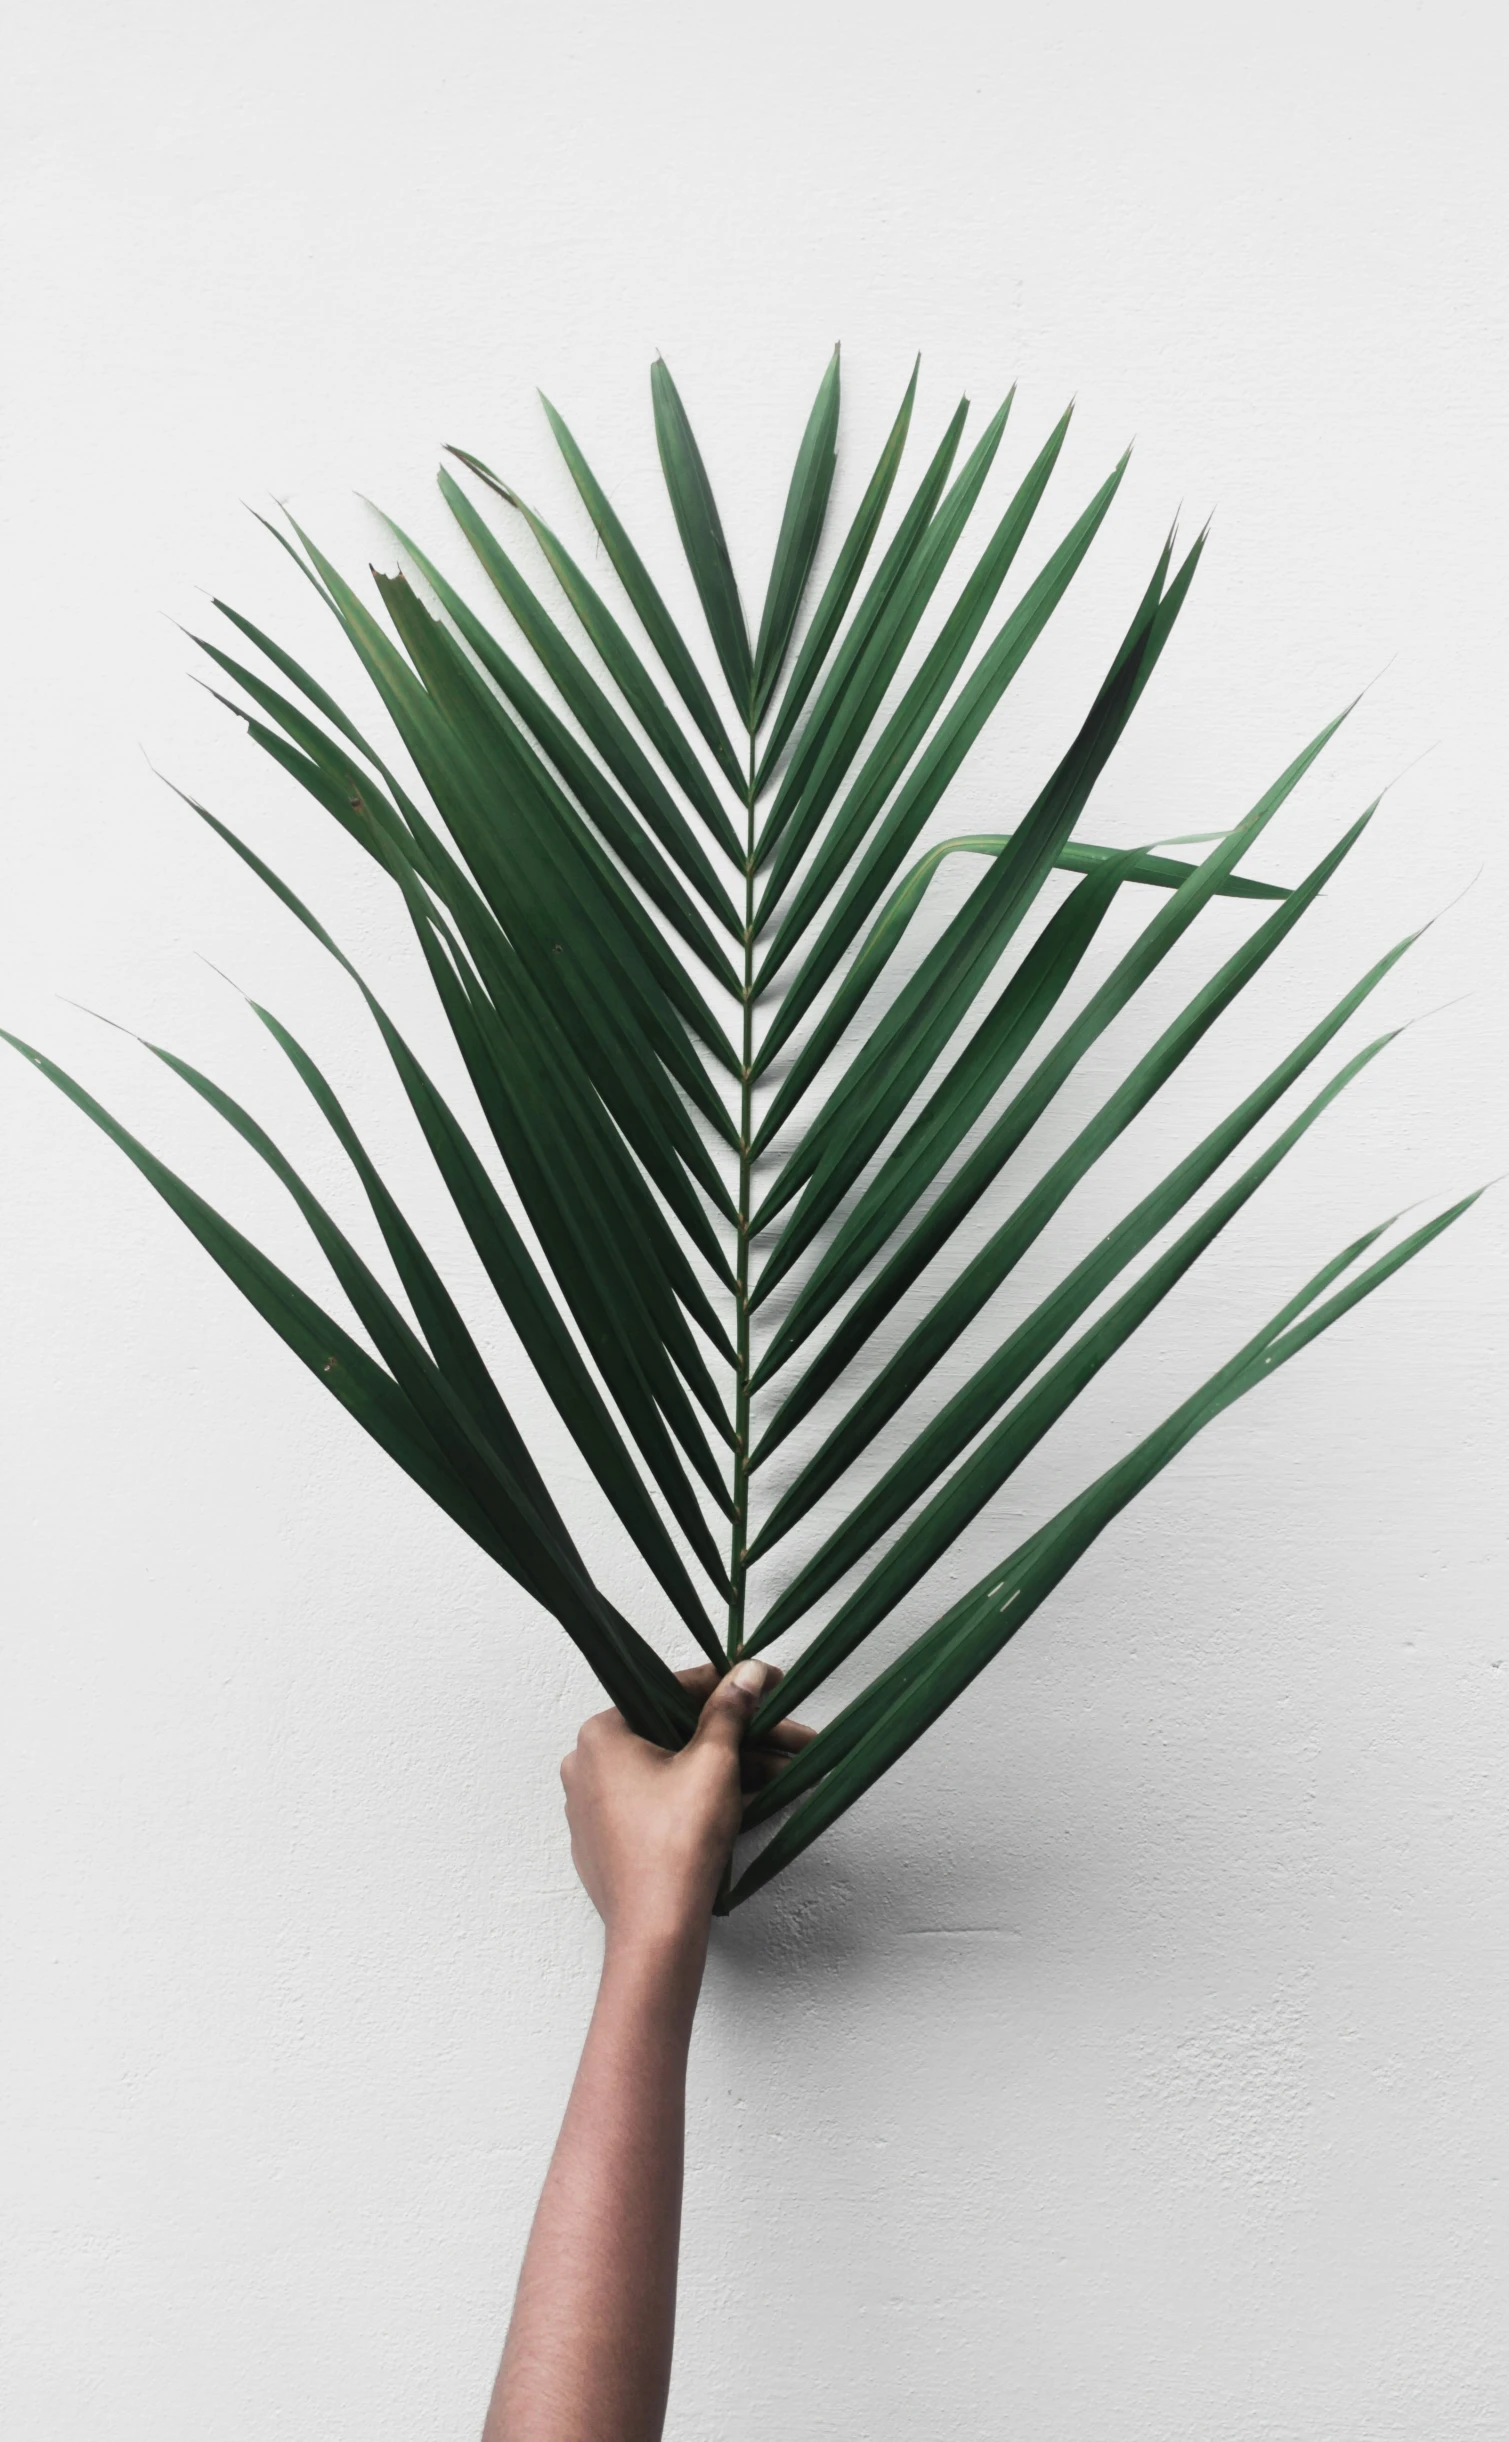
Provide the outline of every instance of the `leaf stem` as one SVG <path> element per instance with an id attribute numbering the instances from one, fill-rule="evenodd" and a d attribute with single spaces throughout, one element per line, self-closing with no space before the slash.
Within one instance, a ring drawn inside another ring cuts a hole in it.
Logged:
<path id="1" fill-rule="evenodd" d="M 730 1663 L 738 1658 L 743 1646 L 747 1566 L 750 1435 L 750 1338 L 749 1275 L 752 1163 L 751 1159 L 754 1047 L 756 734 L 752 718 L 749 725 L 744 883 L 741 1068 L 737 1216 L 735 1347 L 737 1360 L 735 1386 L 735 1437 L 727 1650 Z"/>

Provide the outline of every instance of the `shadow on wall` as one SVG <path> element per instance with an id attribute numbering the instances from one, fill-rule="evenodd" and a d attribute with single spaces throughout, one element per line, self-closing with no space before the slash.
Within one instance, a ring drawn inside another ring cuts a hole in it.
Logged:
<path id="1" fill-rule="evenodd" d="M 825 1859 L 805 1867 L 764 1906 L 746 1909 L 714 1925 L 713 1980 L 741 1995 L 788 1987 L 809 1990 L 816 1978 L 853 1985 L 871 1971 L 883 1973 L 888 1990 L 936 1973 L 938 1946 L 977 1943 L 996 1953 L 1008 1948 L 1044 1955 L 1060 1945 L 1066 1913 L 1078 1916 L 1088 1901 L 1098 1918 L 1123 1913 L 1117 1897 L 1102 1887 L 1116 1855 L 1087 1824 L 1083 1839 L 1063 1839 L 1057 1825 L 1036 1821 L 1030 1801 L 999 1799 L 981 1809 L 976 1790 L 967 1832 L 941 1839 L 909 1809 L 877 1810 L 863 1825 L 843 1826 L 829 1842 Z"/>

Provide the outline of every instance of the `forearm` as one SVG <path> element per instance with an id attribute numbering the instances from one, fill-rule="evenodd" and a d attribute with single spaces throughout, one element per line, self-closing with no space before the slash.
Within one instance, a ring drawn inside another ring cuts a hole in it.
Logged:
<path id="1" fill-rule="evenodd" d="M 657 2442 L 662 2427 L 672 2354 L 682 2182 L 686 2059 L 706 1952 L 707 1928 L 701 1923 L 679 1933 L 610 1937 L 592 2022 L 527 2247 L 511 2326 L 482 2442 Z"/>

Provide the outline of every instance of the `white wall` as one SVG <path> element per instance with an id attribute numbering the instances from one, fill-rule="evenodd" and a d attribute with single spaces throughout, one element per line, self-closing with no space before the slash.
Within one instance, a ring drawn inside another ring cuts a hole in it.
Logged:
<path id="1" fill-rule="evenodd" d="M 746 571 L 768 555 L 791 447 L 828 345 L 845 341 L 845 498 L 924 349 L 922 430 L 1020 380 L 1008 473 L 1077 390 L 1057 523 L 1135 433 L 1134 469 L 1091 571 L 951 807 L 998 820 L 1063 745 L 1175 505 L 1216 531 L 1183 627 L 1098 801 L 1094 830 L 1117 841 L 1231 820 L 1360 682 L 1373 691 L 1255 863 L 1294 875 L 1385 780 L 1407 776 L 1291 954 L 1204 1051 L 1056 1243 L 1064 1255 L 1398 934 L 1471 887 L 1381 996 L 1380 1022 L 1452 1004 L 1393 1048 L 992 1514 L 965 1556 L 984 1566 L 1359 1225 L 1504 1167 L 1505 200 L 1502 21 L 1485 5 L 1272 8 L 685 7 L 71 5 L 13 21 L 6 115 L 2 1021 L 46 1043 L 313 1283 L 319 1270 L 275 1188 L 139 1052 L 66 1005 L 84 1000 L 193 1054 L 271 1117 L 334 1195 L 347 1191 L 252 1021 L 196 952 L 272 1003 L 326 1059 L 463 1279 L 463 1254 L 331 969 L 154 779 L 142 754 L 255 835 L 422 1028 L 425 1003 L 392 906 L 184 677 L 205 585 L 341 662 L 240 501 L 286 495 L 357 568 L 380 540 L 354 489 L 437 537 L 436 445 L 469 443 L 573 518 L 532 398 L 537 380 L 566 408 L 674 580 L 648 425 L 646 363 L 663 348 L 700 424 Z M 784 1883 L 720 1934 L 696 2053 L 682 2337 L 675 2436 L 1034 2436 L 1034 2442 L 1462 2442 L 1509 2428 L 1505 1908 L 1509 1715 L 1501 1508 L 1505 1366 L 1501 1199 L 1199 1444 L 1115 1530 L 957 1713 Z M 18 1062 L 0 1066 L 6 1751 L 6 2432 L 29 2442 L 266 2442 L 472 2434 L 589 1997 L 596 1939 L 561 1842 L 554 1764 L 593 1691 L 566 1647 L 325 1403 L 107 1144 Z M 612 1585 L 642 1595 L 545 1420 L 538 1425 Z M 1088 1082 L 1098 1093 L 1151 1019 L 1119 1030 Z M 1218 910 L 1180 982 L 1247 921 Z"/>

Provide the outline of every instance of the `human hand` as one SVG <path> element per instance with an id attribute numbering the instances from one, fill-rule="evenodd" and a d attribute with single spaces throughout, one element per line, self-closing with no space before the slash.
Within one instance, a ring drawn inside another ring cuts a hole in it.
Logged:
<path id="1" fill-rule="evenodd" d="M 782 1722 L 757 1749 L 742 1746 L 744 1732 L 764 1693 L 782 1675 L 774 1665 L 750 1660 L 721 1677 L 710 1664 L 678 1674 L 690 1692 L 705 1699 L 694 1738 L 677 1754 L 635 1736 L 615 1709 L 595 1715 L 582 1725 L 575 1748 L 561 1766 L 574 1865 L 614 1944 L 644 1940 L 655 1943 L 705 1936 L 718 1886 L 739 1826 L 742 1788 L 762 1786 L 816 1733 L 798 1722 Z"/>

